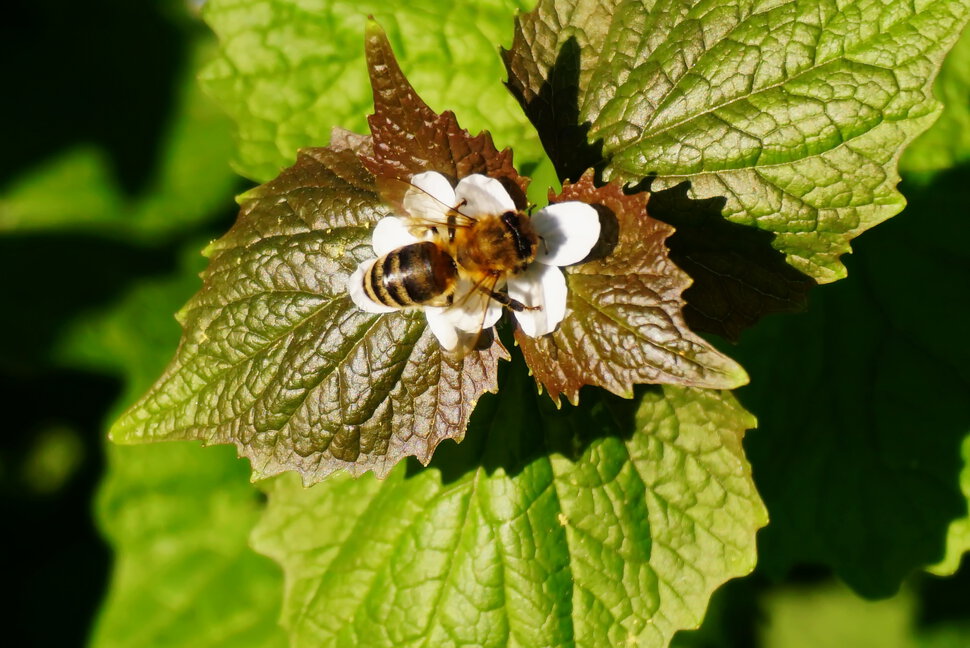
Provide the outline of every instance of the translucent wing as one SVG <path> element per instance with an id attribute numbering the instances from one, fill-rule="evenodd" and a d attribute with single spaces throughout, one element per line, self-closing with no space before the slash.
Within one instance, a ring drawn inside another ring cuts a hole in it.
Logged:
<path id="1" fill-rule="evenodd" d="M 380 180 L 386 192 L 393 196 L 392 204 L 396 202 L 402 207 L 405 213 L 398 215 L 407 222 L 410 227 L 425 228 L 466 228 L 471 226 L 478 220 L 464 212 L 454 190 L 446 178 L 439 173 L 429 172 L 413 176 L 410 182 L 391 178 L 384 178 Z"/>
<path id="2" fill-rule="evenodd" d="M 447 352 L 461 357 L 476 347 L 483 330 L 490 328 L 499 320 L 503 309 L 502 305 L 494 301 L 490 295 L 495 289 L 498 281 L 497 277 L 487 276 L 476 280 L 465 278 L 461 279 L 455 293 L 455 301 L 447 307 L 425 309 L 429 325 Z"/>

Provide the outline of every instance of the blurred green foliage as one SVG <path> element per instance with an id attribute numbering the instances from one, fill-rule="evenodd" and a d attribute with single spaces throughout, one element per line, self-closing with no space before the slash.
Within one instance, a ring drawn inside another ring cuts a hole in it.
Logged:
<path id="1" fill-rule="evenodd" d="M 174 351 L 180 331 L 172 315 L 198 287 L 202 245 L 228 228 L 234 215 L 233 194 L 244 188 L 227 167 L 234 150 L 228 122 L 200 94 L 194 78 L 212 43 L 206 29 L 184 2 L 87 2 L 17 1 L 0 29 L 4 77 L 23 100 L 0 102 L 5 147 L 0 163 L 0 272 L 13 299 L 0 322 L 0 381 L 7 418 L 0 450 L 0 512 L 7 523 L 1 567 L 16 596 L 3 630 L 9 645 L 206 646 L 283 645 L 277 625 L 283 579 L 277 566 L 248 547 L 248 536 L 263 507 L 261 494 L 247 481 L 248 467 L 225 448 L 203 449 L 193 444 L 105 450 L 105 424 L 150 383 Z M 750 577 L 729 583 L 715 595 L 702 629 L 677 636 L 678 645 L 701 647 L 970 646 L 970 567 L 961 556 L 967 541 L 968 391 L 966 205 L 970 174 L 966 118 L 970 106 L 970 37 L 964 35 L 938 84 L 949 105 L 940 122 L 904 157 L 906 212 L 860 238 L 847 264 L 850 278 L 814 292 L 809 314 L 771 317 L 729 349 L 751 372 L 752 384 L 738 395 L 761 423 L 745 440 L 756 482 L 773 519 L 759 539 L 760 568 Z M 945 578 L 919 573 L 919 567 L 939 562 Z M 866 603 L 858 593 L 887 599 Z M 854 589 L 835 583 L 833 570 Z"/>

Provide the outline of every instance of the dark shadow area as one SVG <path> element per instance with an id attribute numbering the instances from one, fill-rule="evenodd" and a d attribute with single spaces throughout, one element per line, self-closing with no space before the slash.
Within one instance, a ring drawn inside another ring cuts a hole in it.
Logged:
<path id="1" fill-rule="evenodd" d="M 4 624 L 5 643 L 18 646 L 84 646 L 107 588 L 111 556 L 92 519 L 92 503 L 102 471 L 106 417 L 121 393 L 121 377 L 61 368 L 55 356 L 64 334 L 85 316 L 103 312 L 141 283 L 181 271 L 186 243 L 206 234 L 224 232 L 237 212 L 226 195 L 225 210 L 186 231 L 150 238 L 131 227 L 0 235 L 0 276 L 4 277 L 6 305 L 0 324 L 0 386 L 6 417 L 0 448 L 0 500 L 5 527 L 2 568 L 13 595 Z M 172 0 L 137 2 L 110 0 L 82 3 L 55 0 L 13 1 L 0 24 L 0 58 L 7 91 L 0 112 L 5 127 L 0 162 L 0 187 L 65 151 L 85 144 L 105 153 L 118 184 L 129 197 L 145 195 L 155 178 L 195 34 L 205 27 L 187 18 L 185 4 Z"/>
<path id="2" fill-rule="evenodd" d="M 0 512 L 9 529 L 2 542 L 3 571 L 16 595 L 4 636 L 18 646 L 63 646 L 84 645 L 106 588 L 111 558 L 91 516 L 93 498 L 103 470 L 103 448 L 107 412 L 114 406 L 122 388 L 120 378 L 58 368 L 53 354 L 57 344 L 79 316 L 104 310 L 140 283 L 178 272 L 187 242 L 225 229 L 235 213 L 234 209 L 212 223 L 155 246 L 138 245 L 91 234 L 0 236 L 0 272 L 6 279 L 10 306 L 0 322 L 0 391 L 7 418 L 0 446 Z M 57 623 L 50 623 L 52 610 L 56 610 Z"/>
<path id="3" fill-rule="evenodd" d="M 599 238 L 586 257 L 580 262 L 583 263 L 604 259 L 613 253 L 619 243 L 620 229 L 618 217 L 611 209 L 604 205 L 592 205 L 596 211 L 599 219 L 600 229 Z"/>
<path id="4" fill-rule="evenodd" d="M 509 50 L 503 50 L 502 55 L 509 73 L 509 80 L 506 85 L 515 98 L 519 101 L 526 115 L 536 128 L 543 146 L 556 169 L 559 178 L 575 181 L 589 168 L 596 168 L 603 164 L 602 141 L 590 143 L 588 137 L 591 124 L 580 124 L 579 103 L 581 60 L 581 52 L 577 40 L 571 36 L 563 45 L 538 92 L 524 86 L 518 79 L 525 78 L 525 71 L 514 73 L 520 64 Z"/>
<path id="5" fill-rule="evenodd" d="M 59 151 L 84 143 L 92 143 L 108 151 L 121 186 L 131 195 L 144 189 L 154 170 L 162 136 L 173 104 L 179 73 L 185 62 L 185 33 L 175 22 L 172 2 L 166 0 L 130 2 L 126 0 L 100 0 L 96 2 L 72 2 L 68 0 L 16 0 L 5 6 L 5 19 L 0 21 L 0 59 L 6 99 L 0 103 L 0 123 L 4 124 L 3 154 L 0 158 L 0 186 L 7 182 L 17 173 L 41 163 Z"/>
<path id="6" fill-rule="evenodd" d="M 6 586 L 12 595 L 5 607 L 3 638 L 8 646 L 83 646 L 107 584 L 110 552 L 91 519 L 92 500 L 103 469 L 102 434 L 105 414 L 120 392 L 119 381 L 90 373 L 57 370 L 30 376 L 0 370 L 0 389 L 4 395 L 5 431 L 0 442 L 0 514 L 5 524 L 0 562 Z"/>
<path id="7" fill-rule="evenodd" d="M 581 392 L 579 405 L 573 406 L 566 401 L 558 410 L 546 394 L 538 394 L 534 380 L 528 373 L 520 351 L 506 340 L 513 362 L 501 362 L 499 366 L 499 396 L 489 393 L 482 396 L 473 413 L 464 440 L 457 444 L 452 441 L 442 442 L 427 468 L 412 457 L 408 459 L 408 475 L 431 469 L 441 472 L 442 483 L 452 483 L 467 473 L 482 468 L 490 474 L 500 469 L 513 478 L 534 461 L 556 453 L 577 462 L 589 445 L 598 439 L 611 436 L 627 439 L 635 432 L 634 416 L 639 399 L 628 400 L 610 394 L 601 389 L 586 387 Z M 648 390 L 659 390 L 659 386 L 643 386 L 638 393 Z"/>
<path id="8" fill-rule="evenodd" d="M 172 242 L 163 247 L 140 246 L 97 236 L 65 233 L 50 235 L 0 236 L 0 275 L 7 278 L 7 298 L 10 309 L 0 325 L 0 368 L 16 367 L 25 372 L 33 371 L 46 362 L 53 343 L 63 329 L 77 315 L 103 307 L 144 277 L 171 272 L 176 268 L 181 241 Z"/>
<path id="9" fill-rule="evenodd" d="M 876 599 L 892 595 L 910 573 L 942 559 L 949 522 L 967 514 L 967 501 L 960 491 L 961 443 L 970 428 L 970 355 L 965 333 L 970 310 L 966 295 L 970 279 L 970 259 L 965 246 L 966 187 L 970 182 L 970 165 L 942 173 L 930 186 L 903 186 L 910 204 L 905 211 L 856 240 L 854 256 L 846 258 L 848 278 L 814 292 L 809 312 L 796 318 L 768 319 L 746 334 L 732 355 L 748 369 L 752 383 L 738 392 L 743 405 L 759 417 L 759 428 L 746 436 L 745 445 L 757 486 L 769 510 L 771 524 L 759 534 L 759 568 L 778 580 L 800 563 L 825 564 L 860 595 Z"/>
<path id="10" fill-rule="evenodd" d="M 945 578 L 933 576 L 928 574 L 919 579 L 916 588 L 918 595 L 918 607 L 916 613 L 916 625 L 922 630 L 933 630 L 959 624 L 970 632 L 970 557 L 965 553 L 959 570 L 954 575 Z"/>
<path id="11" fill-rule="evenodd" d="M 688 197 L 689 182 L 684 183 L 651 194 L 647 209 L 651 216 L 675 227 L 676 233 L 667 241 L 672 260 L 692 277 L 693 284 L 684 295 L 687 303 L 684 313 L 690 327 L 699 332 L 714 333 L 736 341 L 741 332 L 769 314 L 804 311 L 808 292 L 816 282 L 789 265 L 784 255 L 772 247 L 773 234 L 753 227 L 732 223 L 721 216 L 725 200 L 719 197 L 696 201 Z M 511 80 L 506 84 L 537 129 L 542 143 L 561 179 L 577 180 L 590 167 L 599 174 L 605 164 L 602 140 L 589 143 L 590 123 L 581 124 L 579 106 L 581 54 L 576 38 L 569 38 L 563 45 L 538 92 L 524 86 L 520 79 L 529 79 L 529 67 L 507 50 L 502 54 Z M 637 187 L 637 191 L 649 191 L 654 178 L 647 178 Z"/>
<path id="12" fill-rule="evenodd" d="M 802 312 L 807 304 L 807 294 L 816 282 L 787 263 L 785 255 L 772 247 L 773 234 L 753 227 L 732 223 L 721 216 L 726 199 L 720 197 L 698 200 L 688 197 L 689 181 L 652 193 L 647 207 L 649 215 L 672 226 L 677 230 L 667 241 L 671 259 L 692 278 L 693 283 L 684 294 L 687 305 L 683 311 L 688 324 L 694 331 L 718 334 L 735 342 L 742 332 L 768 314 Z M 648 179 L 643 187 L 648 190 L 652 181 Z"/>

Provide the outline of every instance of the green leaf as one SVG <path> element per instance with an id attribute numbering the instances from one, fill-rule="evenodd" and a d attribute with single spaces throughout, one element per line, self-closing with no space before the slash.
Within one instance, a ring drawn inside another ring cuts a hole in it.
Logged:
<path id="1" fill-rule="evenodd" d="M 923 578 L 909 583 L 896 595 L 886 600 L 870 601 L 861 599 L 842 584 L 832 581 L 818 583 L 783 586 L 766 591 L 760 599 L 759 645 L 768 648 L 957 648 L 970 645 L 970 629 L 965 610 L 966 579 L 949 581 Z"/>
<path id="2" fill-rule="evenodd" d="M 875 602 L 862 600 L 850 590 L 834 582 L 799 588 L 791 587 L 774 592 L 763 601 L 765 620 L 760 629 L 760 645 L 766 648 L 834 648 L 838 647 L 869 648 L 914 648 L 922 644 L 916 641 L 913 625 L 916 603 L 912 591 L 905 591 L 889 600 Z"/>
<path id="3" fill-rule="evenodd" d="M 828 564 L 852 587 L 865 596 L 884 596 L 894 592 L 907 574 L 958 552 L 958 546 L 946 549 L 950 522 L 967 517 L 967 499 L 960 489 L 960 448 L 970 428 L 970 350 L 963 341 L 970 310 L 962 296 L 970 280 L 970 260 L 964 243 L 966 190 L 970 169 L 962 167 L 940 175 L 932 185 L 908 188 L 908 211 L 860 241 L 860 253 L 850 260 L 853 276 L 819 294 L 809 315 L 766 322 L 748 334 L 735 352 L 752 376 L 752 385 L 740 393 L 744 403 L 760 416 L 760 429 L 745 443 L 759 489 L 771 513 L 772 523 L 760 537 L 759 567 L 777 578 L 803 562 Z"/>
<path id="4" fill-rule="evenodd" d="M 463 0 L 459 2 L 311 2 L 307 0 L 263 0 L 241 3 L 230 0 L 212 0 L 205 5 L 205 19 L 220 38 L 222 55 L 201 75 L 205 86 L 236 122 L 239 146 L 235 166 L 244 175 L 264 182 L 292 162 L 298 148 L 326 145 L 333 125 L 363 132 L 371 102 L 361 38 L 368 13 L 386 26 L 391 39 L 400 50 L 406 47 L 406 72 L 432 107 L 454 109 L 463 123 L 474 130 L 489 129 L 503 145 L 515 143 L 520 162 L 538 163 L 543 156 L 534 132 L 523 119 L 512 98 L 501 88 L 502 66 L 495 48 L 508 37 L 508 27 L 516 11 L 528 9 L 529 0 Z"/>
<path id="5" fill-rule="evenodd" d="M 109 592 L 90 644 L 97 648 L 138 646 L 169 647 L 259 647 L 286 646 L 285 638 L 277 624 L 282 581 L 277 567 L 251 550 L 246 540 L 262 509 L 258 492 L 247 482 L 248 467 L 226 448 L 202 450 L 193 444 L 173 444 L 148 448 L 110 448 L 108 475 L 98 498 L 97 512 L 103 528 L 117 553 Z"/>
<path id="6" fill-rule="evenodd" d="M 516 339 L 535 378 L 558 404 L 560 393 L 576 404 L 582 385 L 600 385 L 621 396 L 632 397 L 634 383 L 655 383 L 731 389 L 748 382 L 744 369 L 714 349 L 687 327 L 682 315 L 682 293 L 690 284 L 690 278 L 669 260 L 665 243 L 673 228 L 648 216 L 646 193 L 626 195 L 618 184 L 596 187 L 589 172 L 576 183 L 566 185 L 559 196 L 549 195 L 552 202 L 577 200 L 594 206 L 599 211 L 603 233 L 600 237 L 609 249 L 594 249 L 591 260 L 566 268 L 568 291 L 566 316 L 554 334 L 533 339 L 516 327 Z"/>
<path id="7" fill-rule="evenodd" d="M 964 29 L 963 34 L 944 61 L 934 86 L 934 95 L 944 103 L 940 117 L 928 131 L 921 135 L 908 146 L 900 161 L 900 170 L 905 173 L 928 173 L 944 170 L 970 159 L 970 30 Z"/>
<path id="8" fill-rule="evenodd" d="M 5 187 L 0 202 L 0 232 L 6 232 L 82 226 L 94 222 L 100 225 L 105 221 L 112 223 L 119 221 L 122 198 L 110 171 L 110 166 L 102 151 L 93 147 L 82 147 L 68 151 L 40 166 L 25 173 Z"/>
<path id="9" fill-rule="evenodd" d="M 895 2 L 790 2 L 665 0 L 657 2 L 588 2 L 584 0 L 542 0 L 535 12 L 519 18 L 512 49 L 505 54 L 510 86 L 535 126 L 561 177 L 576 179 L 588 167 L 599 168 L 604 179 L 646 184 L 652 192 L 681 191 L 689 203 L 669 215 L 657 206 L 651 214 L 676 226 L 697 226 L 698 217 L 712 208 L 729 222 L 754 228 L 750 236 L 723 227 L 719 251 L 700 235 L 672 239 L 673 257 L 696 279 L 690 323 L 731 337 L 766 313 L 800 309 L 812 280 L 825 284 L 846 274 L 839 259 L 856 235 L 900 211 L 905 203 L 897 190 L 896 160 L 903 147 L 931 123 L 939 110 L 929 88 L 942 58 L 968 17 L 966 2 L 941 0 L 914 5 Z M 781 256 L 804 277 L 778 267 Z M 721 268 L 730 268 L 726 278 L 717 277 Z M 739 267 L 730 261 L 746 257 Z"/>
<path id="10" fill-rule="evenodd" d="M 644 392 L 637 405 L 595 392 L 580 407 L 557 412 L 546 402 L 540 407 L 519 366 L 508 372 L 501 395 L 482 402 L 463 444 L 441 446 L 429 468 L 398 466 L 382 484 L 368 476 L 356 479 L 339 476 L 306 490 L 294 479 L 279 478 L 269 486 L 270 507 L 254 534 L 255 547 L 280 562 L 287 577 L 283 619 L 293 646 L 517 645 L 534 646 L 665 646 L 676 629 L 698 625 L 711 591 L 726 579 L 749 572 L 754 563 L 753 536 L 766 519 L 749 477 L 739 440 L 753 421 L 726 393 L 671 387 Z"/>

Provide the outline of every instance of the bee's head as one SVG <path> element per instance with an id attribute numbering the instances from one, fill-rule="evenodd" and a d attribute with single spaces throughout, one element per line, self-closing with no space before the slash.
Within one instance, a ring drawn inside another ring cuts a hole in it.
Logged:
<path id="1" fill-rule="evenodd" d="M 519 211 L 507 211 L 501 215 L 501 220 L 513 242 L 516 254 L 523 268 L 533 261 L 535 257 L 538 239 L 527 213 Z"/>

